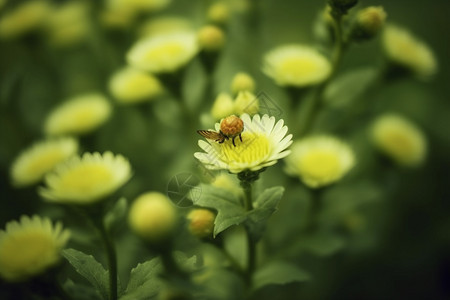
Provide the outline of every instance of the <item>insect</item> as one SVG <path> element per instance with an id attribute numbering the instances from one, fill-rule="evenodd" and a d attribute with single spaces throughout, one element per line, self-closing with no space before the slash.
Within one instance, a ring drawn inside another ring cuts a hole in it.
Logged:
<path id="1" fill-rule="evenodd" d="M 242 143 L 242 138 L 241 134 L 244 128 L 243 122 L 238 116 L 232 115 L 225 118 L 221 121 L 220 128 L 219 132 L 208 130 L 197 130 L 197 134 L 198 133 L 205 138 L 213 140 L 219 143 L 224 143 L 225 140 L 232 139 L 233 146 L 235 146 L 236 148 L 235 139 L 238 135 L 240 140 Z"/>

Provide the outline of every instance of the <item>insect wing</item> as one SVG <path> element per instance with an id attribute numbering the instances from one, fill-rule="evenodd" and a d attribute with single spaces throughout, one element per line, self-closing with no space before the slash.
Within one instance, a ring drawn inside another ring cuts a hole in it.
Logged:
<path id="1" fill-rule="evenodd" d="M 221 141 L 224 139 L 223 135 L 217 132 L 208 130 L 198 130 L 197 133 L 206 138 L 209 139 L 216 141 Z"/>

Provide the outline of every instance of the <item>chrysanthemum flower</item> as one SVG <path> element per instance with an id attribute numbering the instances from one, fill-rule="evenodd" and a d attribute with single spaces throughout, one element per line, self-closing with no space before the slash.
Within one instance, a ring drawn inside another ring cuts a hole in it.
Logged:
<path id="1" fill-rule="evenodd" d="M 179 33 L 175 33 L 146 38 L 139 41 L 131 48 L 127 54 L 127 60 L 129 64 L 136 68 L 155 73 L 170 73 L 179 69 L 185 65 L 197 54 L 198 50 L 197 38 L 194 32 L 181 32 Z"/>
<path id="2" fill-rule="evenodd" d="M 316 136 L 303 139 L 295 142 L 292 147 L 292 154 L 286 160 L 286 170 L 288 174 L 295 176 L 299 176 L 304 183 L 309 187 L 316 188 L 330 184 L 339 180 L 352 168 L 355 162 L 353 150 L 348 145 L 336 138 L 329 136 Z"/>
<path id="3" fill-rule="evenodd" d="M 225 117 L 234 113 L 234 102 L 232 98 L 229 94 L 225 93 L 220 93 L 217 97 L 214 102 L 211 110 L 211 114 L 215 120 L 219 120 Z"/>
<path id="4" fill-rule="evenodd" d="M 143 37 L 148 36 L 155 35 L 168 34 L 180 32 L 185 31 L 190 32 L 194 29 L 192 23 L 188 19 L 176 16 L 164 16 L 166 17 L 152 18 L 142 24 L 139 29 L 139 35 Z"/>
<path id="5" fill-rule="evenodd" d="M 27 216 L 22 216 L 20 222 L 12 221 L 6 224 L 6 230 L 0 230 L 0 276 L 8 281 L 22 281 L 39 274 L 56 264 L 60 258 L 60 252 L 67 242 L 71 233 L 67 230 L 63 230 L 61 223 L 52 224 L 49 218 L 41 218 L 35 215 L 31 218 Z"/>
<path id="6" fill-rule="evenodd" d="M 84 134 L 94 130 L 105 122 L 110 116 L 112 108 L 108 100 L 100 94 L 87 94 L 70 99 L 54 109 L 48 116 L 45 123 L 45 133 L 49 135 L 78 134 Z"/>
<path id="7" fill-rule="evenodd" d="M 239 92 L 235 100 L 234 105 L 234 111 L 237 115 L 241 115 L 245 113 L 252 115 L 258 113 L 259 109 L 259 101 L 257 97 L 252 93 L 248 91 L 242 91 L 240 92 Z"/>
<path id="8" fill-rule="evenodd" d="M 406 166 L 414 166 L 420 164 L 425 159 L 427 147 L 426 139 L 422 131 L 413 124 L 401 116 L 390 114 L 379 117 L 375 122 L 372 128 L 372 135 L 375 145 L 383 152 L 399 164 Z"/>
<path id="9" fill-rule="evenodd" d="M 218 143 L 212 140 L 199 140 L 198 145 L 206 152 L 198 152 L 193 155 L 209 169 L 221 169 L 228 170 L 233 173 L 239 173 L 246 170 L 256 171 L 268 166 L 274 165 L 278 160 L 287 156 L 291 150 L 286 150 L 292 142 L 292 134 L 286 135 L 288 129 L 283 120 L 279 120 L 276 124 L 274 117 L 254 115 L 252 120 L 248 114 L 243 114 L 241 118 L 244 124 L 244 130 L 241 135 L 242 143 L 238 137 L 235 140 L 235 147 L 232 143 L 231 139 L 223 141 L 225 143 Z M 220 130 L 220 124 L 216 122 L 216 131 Z"/>
<path id="10" fill-rule="evenodd" d="M 50 11 L 50 2 L 43 0 L 36 0 L 32 1 L 28 1 L 22 4 L 10 12 L 4 15 L 0 19 L 0 37 L 5 39 L 16 38 L 40 28 L 44 21 Z"/>
<path id="11" fill-rule="evenodd" d="M 317 84 L 325 80 L 331 74 L 331 65 L 328 59 L 313 48 L 307 46 L 297 45 L 287 45 L 276 48 L 265 55 L 263 70 L 268 76 L 275 80 L 276 83 L 281 86 L 289 86 L 302 87 Z"/>
<path id="12" fill-rule="evenodd" d="M 139 12 L 145 12 L 156 11 L 160 10 L 164 8 L 170 4 L 171 0 L 108 0 L 107 6 L 111 8 L 122 9 L 130 9 Z"/>
<path id="13" fill-rule="evenodd" d="M 233 93 L 233 94 L 237 94 L 242 91 L 247 91 L 253 93 L 255 89 L 255 82 L 253 78 L 248 74 L 243 72 L 239 72 L 233 77 L 231 85 L 231 89 Z"/>
<path id="14" fill-rule="evenodd" d="M 28 186 L 39 182 L 47 172 L 51 171 L 55 166 L 76 153 L 78 149 L 78 142 L 74 139 L 69 137 L 52 140 L 41 141 L 35 144 L 31 147 L 25 150 L 16 158 L 11 167 L 11 177 L 12 181 L 15 186 Z"/>
<path id="15" fill-rule="evenodd" d="M 406 30 L 393 25 L 389 25 L 385 27 L 383 35 L 383 46 L 385 53 L 390 60 L 410 70 L 421 78 L 426 78 L 434 74 L 437 70 L 437 63 L 434 55 L 430 48 L 426 44 L 419 40 Z"/>
<path id="16" fill-rule="evenodd" d="M 86 153 L 81 157 L 74 157 L 57 166 L 54 171 L 45 176 L 45 182 L 47 187 L 40 189 L 40 194 L 49 201 L 64 203 L 79 204 L 88 204 L 99 201 L 114 192 L 128 181 L 131 176 L 131 168 L 127 159 L 120 155 L 115 155 L 110 152 L 106 152 L 102 155 L 97 153 Z"/>
<path id="17" fill-rule="evenodd" d="M 112 95 L 116 98 L 118 102 L 125 104 L 130 104 L 150 100 L 162 94 L 163 88 L 159 80 L 154 76 L 144 71 L 139 70 L 129 67 L 127 67 L 120 70 L 114 74 L 109 83 L 109 89 Z"/>

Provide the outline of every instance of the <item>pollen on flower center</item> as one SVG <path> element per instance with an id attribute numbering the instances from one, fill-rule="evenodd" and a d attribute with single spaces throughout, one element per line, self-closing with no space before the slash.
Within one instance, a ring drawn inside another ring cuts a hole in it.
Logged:
<path id="1" fill-rule="evenodd" d="M 242 143 L 237 137 L 235 141 L 236 146 L 233 145 L 231 141 L 227 141 L 220 145 L 220 157 L 225 161 L 230 164 L 237 163 L 252 163 L 258 161 L 264 160 L 270 155 L 269 151 L 270 147 L 269 141 L 265 135 L 249 132 L 242 132 Z"/>
<path id="2" fill-rule="evenodd" d="M 87 190 L 98 187 L 98 186 L 109 185 L 113 177 L 110 169 L 100 165 L 95 165 L 93 164 L 80 167 L 72 170 L 68 173 L 62 178 L 62 186 L 66 186 L 66 189 Z M 95 185 L 91 184 L 95 181 Z"/>
<path id="3" fill-rule="evenodd" d="M 340 164 L 337 156 L 335 153 L 328 151 L 316 151 L 306 154 L 299 162 L 299 167 L 306 173 L 310 176 L 315 178 L 332 177 L 336 176 L 340 170 Z"/>

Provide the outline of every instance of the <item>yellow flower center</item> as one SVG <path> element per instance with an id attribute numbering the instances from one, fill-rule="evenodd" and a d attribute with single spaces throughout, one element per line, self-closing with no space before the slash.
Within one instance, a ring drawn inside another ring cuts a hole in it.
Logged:
<path id="1" fill-rule="evenodd" d="M 285 60 L 280 66 L 280 73 L 296 77 L 302 77 L 310 75 L 311 73 L 315 73 L 317 70 L 317 65 L 315 62 L 308 58 L 292 58 Z"/>
<path id="2" fill-rule="evenodd" d="M 113 179 L 113 174 L 109 168 L 101 164 L 85 164 L 73 169 L 68 171 L 61 179 L 61 189 L 69 191 L 75 191 L 77 192 L 82 191 L 88 193 L 92 191 L 103 187 L 110 186 L 110 184 Z"/>
<path id="3" fill-rule="evenodd" d="M 48 263 L 48 258 L 50 258 L 56 254 L 54 242 L 48 235 L 42 232 L 31 231 L 15 234 L 10 236 L 4 240 L 0 248 L 0 263 L 4 268 L 13 272 L 17 270 L 17 272 L 29 273 L 32 270 L 36 268 L 36 265 L 41 265 L 44 260 Z"/>
<path id="4" fill-rule="evenodd" d="M 235 147 L 232 143 L 231 139 L 227 140 L 222 144 L 220 144 L 220 148 L 219 157 L 225 162 L 230 165 L 235 164 L 249 164 L 262 161 L 266 159 L 269 156 L 270 152 L 269 142 L 266 136 L 259 134 L 251 132 L 246 131 L 242 133 L 242 143 L 240 140 L 238 135 L 235 139 Z"/>
<path id="5" fill-rule="evenodd" d="M 336 153 L 331 151 L 323 150 L 315 150 L 308 153 L 299 161 L 299 166 L 303 173 L 308 176 L 318 179 L 328 178 L 332 178 L 338 176 L 340 169 L 340 162 Z"/>
<path id="6" fill-rule="evenodd" d="M 149 60 L 155 60 L 167 58 L 172 58 L 180 56 L 184 51 L 184 47 L 179 43 L 175 41 L 171 41 L 173 42 L 168 42 L 152 49 L 146 54 L 146 59 Z"/>
<path id="7" fill-rule="evenodd" d="M 41 153 L 37 158 L 31 161 L 27 168 L 26 173 L 31 174 L 44 174 L 56 165 L 56 164 L 64 159 L 65 155 L 60 149 L 47 149 L 45 153 Z"/>

